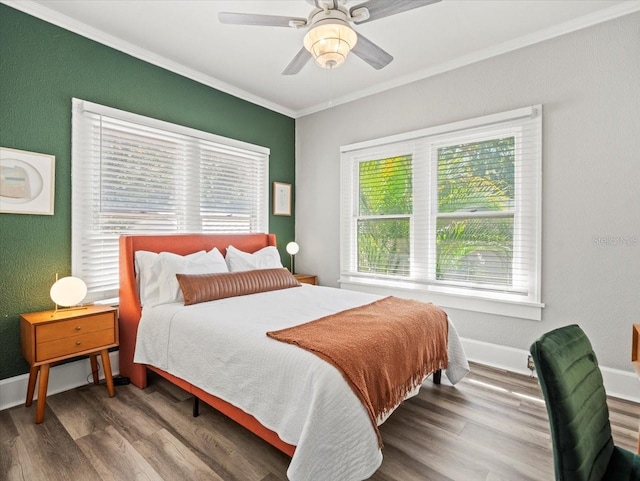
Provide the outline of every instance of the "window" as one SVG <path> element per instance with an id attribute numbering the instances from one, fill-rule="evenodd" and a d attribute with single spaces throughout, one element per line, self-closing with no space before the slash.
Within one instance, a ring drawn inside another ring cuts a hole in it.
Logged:
<path id="1" fill-rule="evenodd" d="M 220 232 L 236 232 L 247 233 L 268 231 L 268 169 L 269 149 L 257 146 L 80 100 L 73 98 L 72 193 L 72 273 L 88 284 L 88 301 L 117 297 L 118 285 L 118 237 L 122 234 Z"/>
<path id="2" fill-rule="evenodd" d="M 541 167 L 541 105 L 343 147 L 342 152 L 342 202 L 341 283 L 408 289 L 449 296 L 449 307 L 459 307 L 453 298 L 462 297 L 540 307 L 540 189 Z M 523 317 L 538 317 L 530 311 Z"/>
<path id="3" fill-rule="evenodd" d="M 357 218 L 358 271 L 367 273 L 390 274 L 405 276 L 409 275 L 409 236 L 412 206 L 412 191 L 411 156 L 403 156 L 359 162 L 359 210 Z"/>

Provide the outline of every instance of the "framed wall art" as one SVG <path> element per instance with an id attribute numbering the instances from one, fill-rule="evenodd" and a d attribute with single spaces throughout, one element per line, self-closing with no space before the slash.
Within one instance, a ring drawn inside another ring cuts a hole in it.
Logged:
<path id="1" fill-rule="evenodd" d="M 291 183 L 273 182 L 273 215 L 287 216 L 291 216 Z"/>
<path id="2" fill-rule="evenodd" d="M 54 215 L 55 164 L 55 156 L 7 148 L 0 147 L 0 213 L 34 214 L 39 215 Z"/>

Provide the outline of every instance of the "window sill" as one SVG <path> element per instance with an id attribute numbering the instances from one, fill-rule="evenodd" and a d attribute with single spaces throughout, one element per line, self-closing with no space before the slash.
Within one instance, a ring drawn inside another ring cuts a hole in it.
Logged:
<path id="1" fill-rule="evenodd" d="M 114 298 L 102 299 L 93 301 L 92 304 L 99 305 L 108 305 L 114 307 L 118 307 L 119 305 L 119 297 L 112 297 Z"/>
<path id="2" fill-rule="evenodd" d="M 499 299 L 488 297 L 472 296 L 449 292 L 445 292 L 438 287 L 419 285 L 421 286 L 391 285 L 387 282 L 378 280 L 355 278 L 340 278 L 339 283 L 341 288 L 381 295 L 394 295 L 398 297 L 409 298 L 426 302 L 432 302 L 440 306 L 476 312 L 540 321 L 544 304 L 517 300 Z"/>

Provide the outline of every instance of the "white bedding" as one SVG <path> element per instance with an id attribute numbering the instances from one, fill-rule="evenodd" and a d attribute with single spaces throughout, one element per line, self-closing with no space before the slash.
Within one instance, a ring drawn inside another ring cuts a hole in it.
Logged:
<path id="1" fill-rule="evenodd" d="M 267 337 L 266 332 L 296 325 L 347 309 L 372 302 L 381 296 L 325 287 L 305 285 L 299 287 L 220 300 L 188 306 L 176 303 L 144 308 L 139 327 L 134 361 L 155 366 L 183 379 L 255 416 L 263 425 L 277 433 L 283 441 L 297 446 L 287 473 L 290 481 L 359 481 L 370 477 L 381 464 L 382 456 L 366 410 L 336 368 L 308 351 Z M 448 367 L 445 374 L 454 385 L 468 372 L 469 367 L 454 326 L 449 322 Z"/>

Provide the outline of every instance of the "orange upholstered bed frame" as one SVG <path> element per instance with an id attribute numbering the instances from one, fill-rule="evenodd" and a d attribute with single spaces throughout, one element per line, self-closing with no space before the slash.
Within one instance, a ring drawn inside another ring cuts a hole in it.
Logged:
<path id="1" fill-rule="evenodd" d="M 169 252 L 184 255 L 203 250 L 210 250 L 215 246 L 225 256 L 227 246 L 231 245 L 246 252 L 254 252 L 266 246 L 276 246 L 276 239 L 274 234 L 179 234 L 177 235 L 125 235 L 120 237 L 119 246 L 120 305 L 119 310 L 120 345 L 119 359 L 121 375 L 129 377 L 132 383 L 143 390 L 147 385 L 147 369 L 154 371 L 176 385 L 184 389 L 226 415 L 289 456 L 293 455 L 296 447 L 282 441 L 276 433 L 263 426 L 257 419 L 238 408 L 208 393 L 186 381 L 154 367 L 133 362 L 137 331 L 142 311 L 136 282 L 134 260 L 136 251 L 141 250 L 153 252 Z"/>

